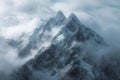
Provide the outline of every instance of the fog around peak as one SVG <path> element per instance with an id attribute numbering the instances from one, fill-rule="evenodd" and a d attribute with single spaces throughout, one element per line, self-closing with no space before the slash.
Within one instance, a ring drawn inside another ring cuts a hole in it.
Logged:
<path id="1" fill-rule="evenodd" d="M 101 36 L 103 37 L 103 38 L 109 46 L 112 46 L 109 48 L 104 48 L 100 49 L 97 53 L 90 53 L 95 57 L 98 59 L 98 63 L 101 56 L 106 55 L 107 57 L 109 52 L 112 55 L 108 57 L 110 57 L 114 55 L 112 54 L 116 54 L 115 59 L 117 56 L 118 60 L 120 55 L 119 56 L 120 50 L 119 52 L 120 46 L 120 36 L 119 38 L 120 30 L 120 7 L 119 2 L 120 4 L 120 0 L 72 0 L 43 0 L 19 0 L 21 1 L 15 0 L 0 0 L 0 37 L 0 72 L 3 72 L 8 75 L 13 69 L 22 65 L 27 61 L 32 58 L 34 57 L 34 55 L 30 55 L 30 56 L 22 60 L 18 58 L 17 52 L 16 49 L 8 45 L 7 41 L 5 40 L 8 39 L 19 38 L 20 35 L 24 33 L 30 33 L 43 22 L 48 20 L 50 17 L 55 15 L 59 10 L 62 11 L 67 18 L 72 13 L 74 13 L 79 19 L 82 23 L 93 30 Z M 56 28 L 55 27 L 52 31 L 52 34 L 55 36 L 59 30 Z M 95 49 L 95 46 L 88 45 L 88 49 Z"/>

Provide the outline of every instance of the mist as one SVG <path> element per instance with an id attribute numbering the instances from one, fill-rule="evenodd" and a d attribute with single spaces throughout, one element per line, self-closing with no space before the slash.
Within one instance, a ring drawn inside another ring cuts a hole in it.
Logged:
<path id="1" fill-rule="evenodd" d="M 120 5 L 119 6 L 120 1 L 119 0 L 113 1 L 115 0 L 90 0 L 92 1 L 84 0 L 73 0 L 75 1 L 67 0 L 60 0 L 62 1 L 54 0 L 30 0 L 32 1 L 26 0 L 20 0 L 22 1 L 14 0 L 10 0 L 12 1 L 6 0 L 0 0 L 0 6 L 1 4 L 0 11 L 0 79 L 3 80 L 10 80 L 8 79 L 10 78 L 5 76 L 9 76 L 12 72 L 13 71 L 21 66 L 25 63 L 32 58 L 34 58 L 35 54 L 32 54 L 27 57 L 23 59 L 19 58 L 18 55 L 17 49 L 12 47 L 8 44 L 7 39 L 18 39 L 21 34 L 26 33 L 30 33 L 39 25 L 43 22 L 49 19 L 49 17 L 54 16 L 57 11 L 61 10 L 68 17 L 69 14 L 72 13 L 76 14 L 80 21 L 82 23 L 93 30 L 101 36 L 102 36 L 105 41 L 108 45 L 109 47 L 96 48 L 96 46 L 92 46 L 91 44 L 88 44 L 86 50 L 88 50 L 89 56 L 95 63 L 96 64 L 101 65 L 103 61 L 103 57 L 106 61 L 106 62 L 110 62 L 112 57 L 115 61 L 116 59 L 120 60 L 120 36 L 119 38 L 120 30 Z M 57 34 L 60 29 L 58 29 L 54 28 L 51 33 L 53 37 Z M 46 43 L 42 45 L 44 46 L 49 46 L 51 40 L 46 40 Z"/>
<path id="2" fill-rule="evenodd" d="M 10 78 L 11 73 L 15 70 L 21 66 L 29 60 L 33 58 L 35 54 L 32 54 L 27 57 L 23 59 L 19 58 L 18 55 L 17 49 L 10 46 L 7 41 L 4 37 L 0 37 L 0 79 L 3 80 L 9 80 Z"/>

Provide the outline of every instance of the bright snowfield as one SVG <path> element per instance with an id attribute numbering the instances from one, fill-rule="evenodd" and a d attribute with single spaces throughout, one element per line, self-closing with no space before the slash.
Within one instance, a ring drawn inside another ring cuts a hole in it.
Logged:
<path id="1" fill-rule="evenodd" d="M 28 33 L 28 34 L 25 33 L 16 39 L 7 39 L 7 40 L 1 37 L 0 42 L 4 45 L 5 49 L 1 49 L 1 53 L 6 53 L 6 55 L 2 56 L 0 56 L 0 59 L 4 62 L 0 62 L 2 66 L 0 66 L 0 80 L 120 80 L 120 58 L 119 51 L 115 50 L 113 50 L 111 46 L 98 34 L 94 31 L 86 26 L 77 18 L 75 14 L 71 13 L 67 18 L 62 12 L 63 11 L 58 11 L 55 16 L 52 17 L 47 20 L 44 20 L 39 26 L 34 29 L 32 33 Z M 10 55 L 15 55 L 9 58 L 9 61 L 8 59 Z M 0 46 L 2 48 L 4 46 Z M 16 53 L 16 55 L 13 54 Z"/>

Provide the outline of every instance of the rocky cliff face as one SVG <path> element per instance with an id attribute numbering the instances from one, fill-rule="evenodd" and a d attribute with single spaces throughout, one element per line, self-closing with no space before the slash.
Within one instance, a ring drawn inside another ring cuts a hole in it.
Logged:
<path id="1" fill-rule="evenodd" d="M 24 48 L 26 51 L 23 50 L 20 54 L 28 54 L 28 52 L 29 50 L 27 49 L 35 49 L 41 47 L 40 45 L 45 42 L 43 41 L 46 39 L 48 39 L 50 43 L 51 44 L 47 47 L 43 47 L 38 50 L 37 54 L 34 58 L 30 60 L 12 74 L 12 79 L 10 80 L 115 80 L 113 79 L 114 77 L 118 77 L 114 79 L 116 80 L 120 80 L 119 76 L 115 76 L 118 74 L 113 74 L 110 78 L 108 74 L 107 74 L 104 66 L 96 66 L 96 62 L 95 64 L 93 59 L 92 61 L 89 53 L 89 52 L 93 51 L 88 46 L 89 45 L 94 46 L 93 50 L 95 49 L 99 50 L 101 48 L 106 47 L 106 44 L 102 37 L 101 37 L 95 32 L 89 28 L 83 25 L 74 14 L 71 14 L 67 19 L 64 15 L 60 10 L 54 18 L 50 18 L 45 24 L 41 25 L 41 27 L 37 28 L 30 37 L 29 46 L 30 47 Z M 53 35 L 49 34 L 52 30 L 54 28 L 58 27 L 57 28 L 61 27 L 57 34 Z"/>

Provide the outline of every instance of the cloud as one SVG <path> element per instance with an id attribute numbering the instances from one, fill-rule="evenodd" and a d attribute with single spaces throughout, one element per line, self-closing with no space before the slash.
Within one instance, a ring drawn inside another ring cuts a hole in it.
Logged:
<path id="1" fill-rule="evenodd" d="M 50 0 L 43 0 L 45 1 L 39 0 L 30 0 L 32 1 L 26 0 L 20 0 L 22 1 L 14 0 L 10 0 L 12 1 L 6 0 L 0 0 L 0 6 L 1 4 L 0 9 L 0 35 L 5 37 L 8 38 L 15 37 L 19 35 L 21 34 L 19 33 L 25 32 L 29 32 L 34 29 L 37 25 L 41 23 L 41 18 L 45 18 L 44 19 L 49 17 L 49 16 L 53 15 L 54 11 L 53 11 L 48 7 L 52 4 Z"/>
<path id="2" fill-rule="evenodd" d="M 32 32 L 37 25 L 37 24 L 41 22 L 37 22 L 41 20 L 39 20 L 35 18 L 36 19 L 29 20 L 25 20 L 27 21 L 23 20 L 24 21 L 26 22 L 21 22 L 21 24 L 15 25 L 9 25 L 9 27 L 5 28 L 6 27 L 1 27 L 0 36 L 2 36 L 6 38 L 11 38 L 20 37 L 18 36 L 22 34 L 20 33 L 27 33 Z"/>
<path id="3" fill-rule="evenodd" d="M 4 73 L 5 74 L 9 74 L 17 62 L 15 62 L 17 59 L 17 54 L 16 49 L 11 48 L 8 44 L 7 45 L 6 39 L 5 39 L 2 37 L 0 37 L 0 74 Z"/>
<path id="4" fill-rule="evenodd" d="M 6 39 L 2 37 L 0 37 L 0 80 L 10 80 L 10 76 L 12 72 L 21 66 L 29 60 L 33 58 L 35 54 L 30 55 L 27 57 L 23 59 L 19 58 L 18 55 L 17 50 L 14 48 L 8 45 Z"/>

